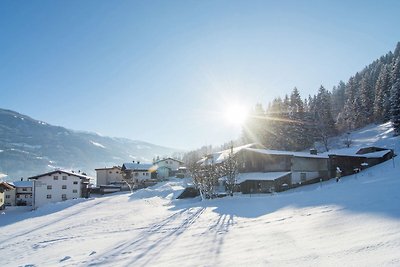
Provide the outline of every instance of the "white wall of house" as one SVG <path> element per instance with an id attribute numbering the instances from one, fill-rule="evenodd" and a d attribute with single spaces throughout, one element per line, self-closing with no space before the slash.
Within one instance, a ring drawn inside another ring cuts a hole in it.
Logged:
<path id="1" fill-rule="evenodd" d="M 32 182 L 30 181 L 15 181 L 13 183 L 16 188 L 15 191 L 15 205 L 18 205 L 19 202 L 25 202 L 27 206 L 31 206 L 32 204 L 33 199 L 32 198 Z"/>
<path id="2" fill-rule="evenodd" d="M 15 201 L 16 193 L 16 189 L 11 189 L 13 190 L 8 190 L 4 192 L 4 196 L 5 202 L 4 204 L 7 206 L 15 206 L 16 204 L 16 199 Z"/>
<path id="3" fill-rule="evenodd" d="M 116 167 L 111 167 L 113 168 L 108 168 L 96 169 L 96 184 L 97 186 L 102 185 L 116 184 L 120 183 L 124 183 L 122 177 L 120 168 Z"/>
<path id="4" fill-rule="evenodd" d="M 179 168 L 183 166 L 182 162 L 179 161 L 171 158 L 167 158 L 159 161 L 155 163 L 157 167 L 157 174 L 158 178 L 167 178 L 170 176 L 170 172 L 173 171 L 175 171 L 176 172 Z"/>
<path id="5" fill-rule="evenodd" d="M 132 173 L 132 178 L 133 178 L 135 182 L 141 182 L 145 180 L 151 179 L 151 175 L 150 171 L 146 170 L 133 170 Z"/>
<path id="6" fill-rule="evenodd" d="M 49 203 L 59 202 L 64 200 L 71 199 L 79 198 L 82 196 L 81 187 L 82 178 L 71 174 L 70 175 L 60 172 L 62 173 L 55 173 L 39 177 L 39 178 L 34 180 L 34 195 L 35 207 L 39 207 Z"/>

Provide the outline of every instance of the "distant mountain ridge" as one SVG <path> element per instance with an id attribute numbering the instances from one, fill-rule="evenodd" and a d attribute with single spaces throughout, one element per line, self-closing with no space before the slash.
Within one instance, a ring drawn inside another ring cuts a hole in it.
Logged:
<path id="1" fill-rule="evenodd" d="M 0 109 L 0 179 L 2 173 L 8 175 L 5 180 L 15 180 L 21 177 L 26 177 L 35 175 L 39 173 L 57 168 L 63 168 L 71 170 L 80 170 L 93 175 L 95 168 L 116 165 L 120 165 L 124 162 L 135 160 L 150 162 L 155 156 L 166 156 L 181 152 L 181 150 L 155 145 L 150 143 L 122 138 L 105 137 L 95 133 L 71 130 L 58 126 L 54 126 L 42 121 L 36 120 L 30 117 L 11 110 Z"/>

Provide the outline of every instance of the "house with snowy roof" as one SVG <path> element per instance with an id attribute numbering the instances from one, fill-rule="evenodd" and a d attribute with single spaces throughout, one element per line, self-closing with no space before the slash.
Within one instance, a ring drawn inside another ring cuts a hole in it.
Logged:
<path id="1" fill-rule="evenodd" d="M 295 152 L 264 149 L 260 144 L 249 144 L 208 155 L 197 163 L 204 164 L 222 164 L 232 153 L 237 158 L 238 166 L 237 184 L 243 193 L 263 193 L 284 190 L 294 186 L 315 182 L 321 179 L 325 180 L 329 178 L 329 157 L 325 155 L 315 155 L 303 152 Z"/>
<path id="2" fill-rule="evenodd" d="M 157 170 L 157 178 L 162 179 L 167 178 L 173 176 L 175 176 L 180 168 L 185 164 L 181 161 L 173 158 L 168 158 L 162 159 L 154 162 L 155 167 Z"/>
<path id="3" fill-rule="evenodd" d="M 156 169 L 154 165 L 150 163 L 131 162 L 129 163 L 124 163 L 121 168 L 121 171 L 125 173 L 125 176 L 129 179 L 131 179 L 136 188 L 144 187 L 155 183 L 157 178 Z"/>
<path id="4" fill-rule="evenodd" d="M 89 195 L 89 183 L 91 178 L 83 173 L 78 173 L 70 171 L 60 170 L 57 170 L 45 173 L 34 176 L 28 178 L 33 184 L 33 204 L 34 208 L 42 206 L 46 204 L 51 203 L 63 201 L 70 199 L 83 198 L 83 197 L 87 198 Z"/>
<path id="5" fill-rule="evenodd" d="M 378 164 L 393 157 L 394 154 L 392 150 L 376 148 L 360 149 L 356 153 L 340 154 L 315 154 L 315 151 L 305 152 L 298 152 L 274 150 L 267 149 L 257 144 L 246 145 L 226 150 L 211 154 L 198 161 L 199 165 L 216 164 L 221 164 L 229 158 L 232 154 L 236 157 L 238 164 L 238 173 L 236 180 L 241 192 L 246 193 L 250 193 L 280 191 L 293 187 L 325 180 L 335 177 L 337 168 L 341 169 L 344 175 L 352 174 L 358 170 Z M 220 181 L 224 182 L 224 177 L 221 177 Z"/>
<path id="6" fill-rule="evenodd" d="M 103 186 L 115 186 L 120 188 L 121 189 L 127 189 L 127 185 L 123 179 L 121 170 L 121 166 L 112 166 L 114 167 L 109 167 L 99 168 L 95 169 L 96 173 L 96 184 L 98 187 Z"/>

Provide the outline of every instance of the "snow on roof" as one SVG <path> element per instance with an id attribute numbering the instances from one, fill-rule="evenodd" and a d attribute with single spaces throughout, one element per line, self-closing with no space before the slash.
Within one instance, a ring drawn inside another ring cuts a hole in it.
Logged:
<path id="1" fill-rule="evenodd" d="M 181 164 L 185 163 L 181 161 L 170 157 L 166 158 L 159 160 L 153 163 L 156 163 L 154 164 L 161 162 L 162 161 L 171 160 L 181 163 Z"/>
<path id="2" fill-rule="evenodd" d="M 385 150 L 368 153 L 362 154 L 357 154 L 352 150 L 345 151 L 333 154 L 329 154 L 329 155 L 338 156 L 357 157 L 360 158 L 379 158 L 383 157 L 387 154 L 391 152 L 391 150 L 387 149 L 389 150 Z"/>
<path id="3" fill-rule="evenodd" d="M 91 177 L 83 174 L 82 173 L 78 173 L 70 171 L 62 170 L 57 170 L 42 174 L 41 174 L 27 178 L 30 179 L 39 179 L 41 177 L 51 175 L 57 173 L 61 174 L 62 173 L 69 175 L 75 176 L 80 178 L 83 179 L 91 179 Z"/>
<path id="4" fill-rule="evenodd" d="M 237 177 L 237 184 L 239 184 L 249 180 L 264 181 L 272 181 L 287 175 L 291 173 L 292 172 L 268 172 L 262 173 L 264 172 L 253 172 L 249 173 L 239 173 Z"/>
<path id="5" fill-rule="evenodd" d="M 153 166 L 153 164 L 145 163 L 146 164 L 138 163 L 124 163 L 122 167 L 122 169 L 133 170 L 146 170 L 146 171 L 152 168 Z"/>
<path id="6" fill-rule="evenodd" d="M 5 182 L 0 182 L 0 188 L 6 188 L 4 189 L 9 190 L 14 189 L 15 186 L 11 183 Z"/>
<path id="7" fill-rule="evenodd" d="M 201 164 L 220 163 L 221 163 L 226 160 L 229 156 L 232 151 L 234 155 L 235 154 L 245 149 L 253 147 L 260 147 L 262 146 L 256 143 L 250 143 L 252 144 L 247 144 L 242 146 L 236 147 L 235 147 L 232 149 L 228 149 L 210 154 L 198 161 L 197 163 Z"/>
<path id="8" fill-rule="evenodd" d="M 391 152 L 391 150 L 381 150 L 383 151 L 378 151 L 370 153 L 363 154 L 363 156 L 367 157 L 368 158 L 379 158 L 383 157 L 387 154 Z"/>
<path id="9" fill-rule="evenodd" d="M 303 152 L 283 151 L 277 150 L 261 149 L 247 148 L 244 150 L 251 151 L 257 153 L 269 155 L 282 155 L 299 157 L 316 158 L 330 158 L 326 155 L 321 155 L 323 154 L 318 155 L 314 155 L 307 152 Z"/>
<path id="10" fill-rule="evenodd" d="M 33 186 L 33 182 L 31 181 L 16 181 L 9 183 L 13 185 L 16 187 L 31 187 Z"/>

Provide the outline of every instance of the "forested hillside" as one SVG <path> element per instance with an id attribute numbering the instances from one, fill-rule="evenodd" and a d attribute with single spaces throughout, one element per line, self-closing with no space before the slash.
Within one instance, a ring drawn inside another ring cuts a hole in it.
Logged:
<path id="1" fill-rule="evenodd" d="M 315 141 L 320 141 L 329 151 L 329 137 L 363 127 L 371 123 L 382 123 L 391 120 L 395 135 L 400 135 L 400 41 L 394 52 L 390 52 L 376 60 L 361 71 L 350 77 L 347 83 L 341 81 L 329 91 L 322 84 L 315 95 L 302 99 L 298 89 L 294 88 L 290 95 L 276 98 L 265 108 L 260 104 L 256 104 L 243 130 L 243 143 L 258 142 L 271 149 L 302 150 L 313 146 Z"/>

